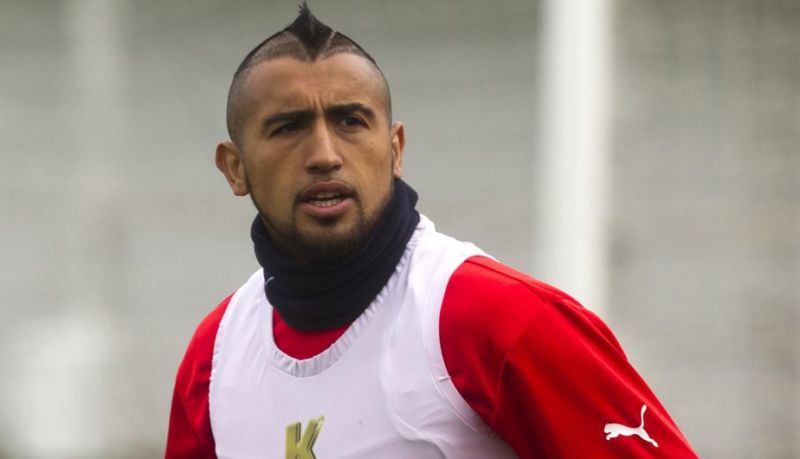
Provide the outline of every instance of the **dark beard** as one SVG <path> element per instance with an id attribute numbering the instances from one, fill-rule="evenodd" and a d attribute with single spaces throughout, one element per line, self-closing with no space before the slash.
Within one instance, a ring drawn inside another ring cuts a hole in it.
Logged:
<path id="1" fill-rule="evenodd" d="M 368 221 L 361 205 L 357 203 L 357 218 L 354 228 L 345 234 L 328 237 L 309 237 L 300 231 L 294 217 L 289 225 L 282 225 L 273 221 L 263 212 L 250 194 L 251 200 L 259 213 L 260 217 L 271 234 L 275 247 L 285 254 L 304 264 L 336 264 L 353 254 L 359 249 L 363 247 L 369 236 L 370 231 L 374 228 L 389 203 L 394 192 L 394 181 L 392 181 L 390 189 L 373 221 Z M 333 226 L 337 223 L 335 219 L 321 221 L 321 226 Z"/>
<path id="2" fill-rule="evenodd" d="M 355 227 L 351 230 L 344 234 L 333 236 L 309 237 L 300 231 L 294 218 L 290 225 L 277 225 L 259 210 L 259 214 L 266 227 L 270 229 L 273 236 L 273 242 L 279 250 L 306 264 L 334 264 L 346 258 L 363 245 L 367 238 L 371 227 L 366 220 L 363 210 L 359 206 Z M 323 220 L 321 226 L 332 226 L 336 225 L 336 220 Z"/>

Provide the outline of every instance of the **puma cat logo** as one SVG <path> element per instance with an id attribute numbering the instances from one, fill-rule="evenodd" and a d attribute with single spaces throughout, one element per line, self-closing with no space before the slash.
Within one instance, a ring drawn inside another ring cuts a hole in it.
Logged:
<path id="1" fill-rule="evenodd" d="M 608 434 L 605 439 L 607 440 L 621 436 L 629 436 L 636 435 L 658 448 L 658 445 L 656 441 L 651 438 L 644 428 L 644 415 L 647 408 L 644 404 L 641 409 L 641 424 L 637 427 L 630 427 L 616 423 L 609 423 L 604 425 L 604 433 Z"/>

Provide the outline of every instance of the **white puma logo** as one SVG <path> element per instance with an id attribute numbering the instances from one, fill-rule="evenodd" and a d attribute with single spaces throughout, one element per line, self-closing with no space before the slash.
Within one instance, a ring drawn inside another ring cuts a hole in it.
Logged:
<path id="1" fill-rule="evenodd" d="M 644 428 L 644 414 L 647 408 L 644 404 L 641 409 L 641 423 L 639 427 L 630 427 L 616 423 L 609 423 L 604 425 L 604 433 L 608 434 L 605 439 L 607 440 L 621 436 L 629 436 L 636 435 L 658 448 L 657 442 L 650 437 Z"/>

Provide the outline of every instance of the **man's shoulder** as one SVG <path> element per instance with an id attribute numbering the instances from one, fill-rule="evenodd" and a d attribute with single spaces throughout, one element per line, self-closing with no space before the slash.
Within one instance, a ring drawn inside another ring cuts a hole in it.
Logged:
<path id="1" fill-rule="evenodd" d="M 559 313 L 561 309 L 583 309 L 573 298 L 558 289 L 488 257 L 476 256 L 465 260 L 451 276 L 445 292 L 440 315 L 439 327 L 442 338 L 447 341 L 459 342 L 463 340 L 492 348 L 501 353 L 508 349 L 523 332 L 536 320 L 549 321 L 548 316 Z"/>
<path id="2" fill-rule="evenodd" d="M 251 274 L 244 283 L 226 297 L 214 307 L 211 311 L 206 314 L 197 327 L 193 339 L 206 339 L 210 336 L 212 340 L 216 334 L 220 324 L 227 310 L 235 303 L 241 303 L 241 299 L 244 295 L 245 298 L 254 292 L 263 290 L 263 270 L 259 269 Z M 239 301 L 234 299 L 239 297 Z"/>
<path id="3" fill-rule="evenodd" d="M 606 325 L 594 314 L 565 292 L 487 257 L 473 257 L 466 260 L 451 276 L 442 304 L 439 323 L 440 335 L 445 339 L 455 342 L 479 342 L 498 351 L 510 349 L 523 334 L 531 334 L 533 330 L 553 332 L 565 339 L 569 336 L 574 337 L 580 334 L 598 336 L 619 348 L 618 342 Z M 544 336 L 545 333 L 534 332 L 535 336 Z"/>
<path id="4" fill-rule="evenodd" d="M 207 339 L 214 336 L 233 296 L 231 293 L 209 312 L 206 315 L 200 322 L 195 332 L 195 339 Z"/>
<path id="5" fill-rule="evenodd" d="M 234 294 L 230 294 L 209 312 L 205 315 L 196 328 L 187 349 L 185 360 L 195 360 L 200 359 L 204 360 L 208 359 L 213 351 L 214 344 L 219 326 Z"/>
<path id="6" fill-rule="evenodd" d="M 525 304 L 537 303 L 546 304 L 566 302 L 575 303 L 573 298 L 559 289 L 532 277 L 489 257 L 483 256 L 475 256 L 467 259 L 458 267 L 451 277 L 448 286 L 448 291 L 453 294 L 462 292 L 474 302 L 495 303 L 501 301 L 514 303 L 522 300 Z"/>

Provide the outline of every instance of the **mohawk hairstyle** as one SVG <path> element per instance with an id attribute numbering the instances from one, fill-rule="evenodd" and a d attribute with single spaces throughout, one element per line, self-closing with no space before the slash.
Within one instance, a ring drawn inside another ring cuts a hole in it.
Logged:
<path id="1" fill-rule="evenodd" d="M 251 69 L 262 62 L 283 57 L 288 57 L 307 62 L 313 62 L 340 53 L 350 53 L 364 58 L 371 64 L 381 77 L 387 98 L 387 117 L 391 124 L 391 98 L 388 83 L 374 59 L 357 43 L 342 33 L 335 31 L 315 17 L 304 0 L 300 7 L 299 15 L 293 22 L 280 31 L 268 37 L 248 53 L 235 71 L 228 95 L 227 106 L 227 127 L 231 139 L 238 145 L 245 116 L 245 105 L 244 83 Z"/>

